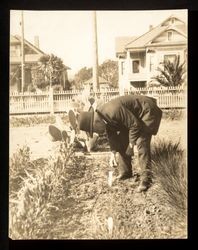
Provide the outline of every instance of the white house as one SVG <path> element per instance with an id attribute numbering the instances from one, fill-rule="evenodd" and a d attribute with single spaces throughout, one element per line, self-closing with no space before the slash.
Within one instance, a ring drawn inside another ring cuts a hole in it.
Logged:
<path id="1" fill-rule="evenodd" d="M 165 60 L 174 60 L 176 56 L 180 56 L 180 63 L 187 59 L 187 26 L 186 21 L 182 20 L 172 14 L 171 16 L 155 27 L 149 26 L 149 31 L 145 33 L 138 37 L 116 37 L 116 57 L 118 58 L 119 72 L 119 86 L 121 90 L 128 89 L 131 87 L 141 87 L 148 86 L 152 82 L 152 78 L 158 73 L 157 70 L 158 66 Z"/>

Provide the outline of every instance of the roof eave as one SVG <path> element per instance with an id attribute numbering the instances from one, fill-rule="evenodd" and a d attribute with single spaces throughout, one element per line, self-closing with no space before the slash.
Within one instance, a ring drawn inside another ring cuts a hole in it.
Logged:
<path id="1" fill-rule="evenodd" d="M 133 48 L 128 48 L 126 49 L 131 52 L 144 51 L 142 52 L 146 51 L 146 47 L 137 47 Z"/>
<path id="2" fill-rule="evenodd" d="M 146 47 L 146 48 L 155 47 L 168 46 L 166 47 L 174 46 L 187 45 L 187 42 L 183 41 L 184 42 L 175 42 L 169 43 L 171 42 L 165 43 L 152 44 L 148 44 Z"/>

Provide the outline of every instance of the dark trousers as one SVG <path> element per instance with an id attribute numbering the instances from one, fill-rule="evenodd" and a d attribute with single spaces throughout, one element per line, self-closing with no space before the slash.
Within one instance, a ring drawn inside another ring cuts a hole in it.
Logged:
<path id="1" fill-rule="evenodd" d="M 139 137 L 136 142 L 138 153 L 138 159 L 141 170 L 141 174 L 142 178 L 150 178 L 151 168 L 151 156 L 150 147 L 151 139 L 152 135 L 145 132 L 146 133 L 143 132 Z M 132 169 L 131 156 L 126 155 L 126 150 L 129 144 L 129 134 L 128 130 L 124 130 L 119 132 L 121 133 L 115 137 L 115 142 L 117 142 L 119 157 L 118 161 L 119 173 L 122 175 L 132 175 Z"/>
<path id="2" fill-rule="evenodd" d="M 138 138 L 136 142 L 138 153 L 138 159 L 141 170 L 141 179 L 147 181 L 149 181 L 151 177 L 151 151 L 150 147 L 152 135 L 147 133 L 142 133 L 139 138 Z"/>

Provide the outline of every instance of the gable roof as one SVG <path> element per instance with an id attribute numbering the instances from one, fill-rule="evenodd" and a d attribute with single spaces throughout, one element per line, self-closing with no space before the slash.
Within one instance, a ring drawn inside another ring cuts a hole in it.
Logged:
<path id="1" fill-rule="evenodd" d="M 39 54 L 43 54 L 44 55 L 45 53 L 37 47 L 31 43 L 29 42 L 25 39 L 24 40 L 24 44 L 28 46 L 32 49 Z M 10 37 L 10 44 L 14 44 L 21 43 L 21 39 L 22 40 L 20 36 L 16 35 L 13 36 L 12 34 Z"/>
<path id="2" fill-rule="evenodd" d="M 19 41 L 16 36 L 10 35 L 10 44 L 19 43 Z"/>
<path id="3" fill-rule="evenodd" d="M 125 46 L 127 44 L 133 41 L 138 37 L 135 36 L 123 36 L 119 37 L 116 37 L 115 40 L 115 47 L 116 53 L 120 53 L 124 52 Z"/>
<path id="4" fill-rule="evenodd" d="M 164 24 L 165 23 L 169 20 L 173 18 L 176 18 L 174 19 L 178 20 L 184 24 L 186 24 L 185 20 L 181 17 L 176 16 L 176 15 L 173 14 L 171 15 L 164 20 L 162 21 L 160 25 L 163 26 Z"/>
<path id="5" fill-rule="evenodd" d="M 158 26 L 145 33 L 144 34 L 133 41 L 127 44 L 125 47 L 125 48 L 129 49 L 127 48 L 137 47 L 135 48 L 143 47 L 152 40 L 167 29 L 167 26 Z"/>
<path id="6" fill-rule="evenodd" d="M 187 31 L 186 24 L 185 26 L 185 21 L 181 19 L 174 15 L 171 15 L 157 26 L 153 28 L 147 32 L 142 35 L 138 37 L 126 37 L 120 37 L 116 38 L 116 54 L 119 53 L 124 53 L 125 49 L 138 49 L 140 48 L 145 49 L 146 46 L 154 39 L 167 30 L 171 29 L 174 30 L 182 35 L 186 37 Z M 179 24 L 164 25 L 170 18 L 174 18 L 182 22 Z M 127 41 L 128 39 L 128 43 Z"/>
<path id="7" fill-rule="evenodd" d="M 24 44 L 26 45 L 35 51 L 38 54 L 25 55 L 26 59 L 26 62 L 33 62 L 37 61 L 40 56 L 45 55 L 45 53 L 37 47 L 25 39 L 24 40 Z M 17 35 L 10 35 L 10 44 L 21 44 L 21 37 Z M 64 64 L 64 69 L 66 70 L 70 70 L 71 68 L 65 65 Z"/>
<path id="8" fill-rule="evenodd" d="M 161 24 L 156 27 L 145 33 L 141 36 L 139 37 L 135 40 L 128 44 L 127 44 L 125 48 L 135 48 L 144 47 L 154 39 L 160 35 L 162 33 L 167 30 L 171 29 L 176 31 L 186 37 L 186 32 L 185 25 L 173 25 L 163 26 L 162 23 L 163 25 L 165 21 L 164 20 Z M 173 17 L 176 18 L 176 17 L 172 15 L 172 16 L 166 19 L 166 21 Z M 178 17 L 177 19 L 179 20 Z"/>

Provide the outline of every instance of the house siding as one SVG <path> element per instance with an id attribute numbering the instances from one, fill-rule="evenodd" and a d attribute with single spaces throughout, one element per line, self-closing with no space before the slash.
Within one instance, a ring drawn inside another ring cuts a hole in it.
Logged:
<path id="1" fill-rule="evenodd" d="M 10 40 L 10 90 L 11 92 L 16 91 L 21 92 L 21 68 L 20 70 L 21 64 L 21 41 L 20 37 L 11 35 Z M 45 55 L 45 53 L 26 40 L 25 41 L 24 48 L 25 74 L 24 87 L 24 91 L 28 91 L 29 87 L 34 81 L 34 71 L 33 69 L 41 56 Z M 68 80 L 67 68 L 65 68 L 65 69 L 60 77 L 60 81 L 64 89 Z M 16 71 L 17 69 L 17 75 L 16 73 L 15 75 Z M 17 77 L 13 77 L 13 75 L 15 76 Z"/>
<path id="2" fill-rule="evenodd" d="M 140 86 L 142 83 L 142 88 L 145 84 L 149 84 L 152 80 L 158 73 L 157 69 L 164 60 L 164 56 L 176 55 L 180 57 L 180 63 L 187 59 L 187 33 L 186 35 L 183 33 L 186 29 L 184 22 L 176 18 L 172 17 L 161 23 L 161 29 L 160 26 L 156 26 L 156 31 L 152 30 L 151 34 L 146 33 L 145 38 L 145 44 L 143 47 L 143 39 L 144 35 L 132 42 L 130 48 L 127 44 L 122 54 L 125 50 L 125 58 L 120 58 L 118 52 L 119 78 L 119 85 L 120 89 L 127 89 L 131 87 L 136 85 Z M 138 73 L 134 73 L 132 65 L 134 60 L 139 60 L 140 64 Z M 168 32 L 172 32 L 171 39 L 168 39 Z M 139 39 L 142 47 L 138 47 L 138 43 Z M 172 18 L 174 18 L 174 22 L 172 24 Z M 148 42 L 148 37 L 152 39 Z M 125 65 L 125 68 L 123 72 L 123 65 Z M 169 27 L 167 25 L 173 25 Z M 176 30 L 180 28 L 180 31 Z M 153 33 L 153 39 L 151 37 Z"/>
<path id="3" fill-rule="evenodd" d="M 176 42 L 185 41 L 185 37 L 184 36 L 180 34 L 176 31 L 172 29 L 170 29 L 164 32 L 152 42 L 152 44 L 157 43 L 169 42 L 168 37 L 168 32 L 171 32 L 172 34 L 172 41 Z"/>
<path id="4" fill-rule="evenodd" d="M 20 38 L 13 36 L 11 36 L 10 43 L 10 91 L 12 92 L 16 92 L 14 91 L 20 92 L 22 91 L 21 86 L 21 45 Z M 25 50 L 25 58 L 24 56 L 25 63 L 26 69 L 25 67 L 24 91 L 28 91 L 28 87 L 32 82 L 32 76 L 31 67 L 37 64 L 38 59 L 43 55 L 45 54 L 39 50 L 37 51 L 29 47 L 29 42 L 28 44 L 25 40 L 24 52 Z M 13 77 L 14 74 L 17 77 Z"/>

